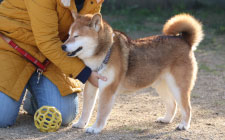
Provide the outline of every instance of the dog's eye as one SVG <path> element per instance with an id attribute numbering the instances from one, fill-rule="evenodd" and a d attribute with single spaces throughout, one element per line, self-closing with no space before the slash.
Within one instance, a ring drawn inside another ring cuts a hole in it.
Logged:
<path id="1" fill-rule="evenodd" d="M 77 35 L 75 36 L 73 37 L 75 38 L 80 37 Z"/>

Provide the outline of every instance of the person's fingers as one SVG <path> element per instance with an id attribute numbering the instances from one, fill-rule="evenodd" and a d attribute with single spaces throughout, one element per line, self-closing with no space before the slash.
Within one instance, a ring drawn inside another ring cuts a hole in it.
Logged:
<path id="1" fill-rule="evenodd" d="M 103 81 L 107 81 L 107 78 L 106 77 L 99 74 L 97 74 L 97 78 L 103 80 Z"/>

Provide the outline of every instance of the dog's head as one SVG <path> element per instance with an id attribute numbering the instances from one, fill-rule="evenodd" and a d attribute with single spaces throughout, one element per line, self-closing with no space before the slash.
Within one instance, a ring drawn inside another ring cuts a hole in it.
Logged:
<path id="1" fill-rule="evenodd" d="M 88 58 L 94 55 L 96 51 L 97 47 L 99 43 L 99 33 L 102 29 L 103 27 L 103 23 L 101 14 L 89 15 L 81 16 L 74 13 L 73 12 L 74 21 L 75 21 L 71 26 L 69 32 L 69 36 L 62 46 L 62 48 L 65 52 L 69 52 L 68 53 L 67 55 L 71 57 L 76 57 L 76 56 L 82 59 Z"/>

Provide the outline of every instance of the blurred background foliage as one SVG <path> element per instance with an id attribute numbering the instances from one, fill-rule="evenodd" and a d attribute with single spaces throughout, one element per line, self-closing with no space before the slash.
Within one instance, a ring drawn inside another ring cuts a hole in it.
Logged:
<path id="1" fill-rule="evenodd" d="M 103 18 L 115 29 L 121 30 L 126 33 L 133 38 L 137 38 L 151 35 L 160 34 L 164 24 L 168 19 L 177 14 L 182 13 L 188 13 L 194 16 L 202 22 L 205 34 L 205 38 L 199 47 L 200 48 L 204 47 L 204 49 L 217 50 L 225 50 L 225 46 L 222 44 L 225 44 L 225 0 L 105 0 L 102 9 Z"/>
<path id="2" fill-rule="evenodd" d="M 193 9 L 205 7 L 209 7 L 213 6 L 217 8 L 225 8 L 225 1 L 223 0 L 137 0 L 105 0 L 104 4 L 105 6 L 106 7 L 114 10 L 117 9 L 122 9 L 125 7 L 130 7 L 143 8 L 147 8 L 151 10 L 162 9 L 171 9 L 178 8 Z"/>

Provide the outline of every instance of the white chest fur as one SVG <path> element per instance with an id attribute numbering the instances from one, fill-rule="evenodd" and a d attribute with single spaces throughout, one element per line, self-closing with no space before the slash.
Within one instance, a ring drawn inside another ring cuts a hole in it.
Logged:
<path id="1" fill-rule="evenodd" d="M 101 64 L 103 60 L 102 61 L 103 57 L 93 57 L 95 58 L 91 58 L 83 59 L 83 60 L 86 66 L 90 67 L 93 71 L 96 71 Z"/>

